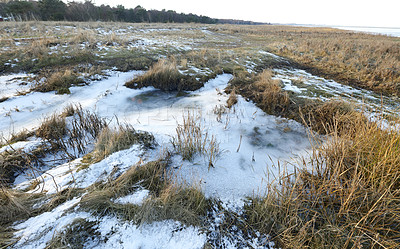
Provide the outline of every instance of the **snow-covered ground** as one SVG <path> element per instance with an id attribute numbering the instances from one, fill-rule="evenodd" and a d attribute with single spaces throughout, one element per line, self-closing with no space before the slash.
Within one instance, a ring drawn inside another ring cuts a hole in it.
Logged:
<path id="1" fill-rule="evenodd" d="M 87 187 L 96 182 L 105 180 L 116 167 L 120 173 L 141 161 L 154 160 L 166 148 L 172 151 L 171 137 L 175 135 L 177 126 L 188 112 L 196 117 L 209 136 L 214 135 L 219 143 L 221 153 L 212 167 L 208 168 L 208 161 L 201 156 L 197 156 L 191 161 L 183 161 L 179 154 L 172 158 L 174 170 L 179 178 L 187 182 L 200 186 L 207 196 L 219 198 L 228 206 L 240 207 L 245 197 L 264 191 L 268 183 L 272 181 L 285 170 L 292 170 L 288 162 L 304 154 L 310 147 L 307 131 L 298 123 L 266 114 L 253 104 L 239 97 L 238 102 L 232 109 L 225 108 L 228 95 L 223 92 L 232 76 L 228 74 L 220 75 L 206 83 L 204 87 L 185 96 L 177 97 L 175 93 L 166 93 L 151 87 L 140 89 L 129 89 L 122 85 L 141 71 L 123 73 L 113 72 L 109 78 L 99 81 L 94 81 L 84 87 L 71 87 L 71 95 L 56 95 L 52 92 L 46 93 L 33 92 L 23 96 L 16 96 L 2 103 L 1 131 L 6 137 L 10 132 L 9 126 L 14 131 L 38 126 L 42 118 L 62 109 L 70 103 L 80 103 L 84 109 L 93 110 L 103 117 L 110 119 L 118 117 L 119 122 L 131 123 L 135 129 L 149 131 L 154 135 L 159 146 L 143 155 L 143 151 L 136 146 L 113 154 L 103 160 L 84 169 L 79 169 L 81 159 L 54 166 L 37 178 L 40 183 L 29 192 L 43 191 L 49 194 L 56 193 L 68 187 Z M 26 248 L 41 248 L 51 237 L 50 235 L 78 217 L 88 218 L 88 214 L 75 213 L 64 207 L 67 203 L 48 214 L 33 218 L 14 227 L 20 231 L 15 235 L 23 237 L 17 247 Z M 126 229 L 138 237 L 136 242 L 146 248 L 153 248 L 145 241 L 162 240 L 162 236 L 172 236 L 168 229 L 179 225 L 172 221 L 147 225 L 144 231 L 128 223 L 121 223 L 114 218 L 104 217 L 99 226 L 105 229 Z M 204 235 L 197 235 L 197 228 L 185 227 L 179 234 L 167 239 L 172 242 L 164 247 L 169 248 L 176 244 L 188 249 L 184 237 L 196 238 L 198 242 L 194 243 L 192 248 L 199 248 L 204 242 Z M 124 202 L 135 201 L 139 203 L 145 196 L 144 189 L 130 197 L 116 201 Z M 102 247 L 107 247 L 114 240 L 125 241 L 124 233 L 117 233 Z M 32 181 L 27 180 L 18 184 L 16 188 L 23 189 L 28 188 Z M 216 106 L 224 110 L 220 115 L 215 113 Z M 150 234 L 155 229 L 160 229 L 160 234 Z M 31 223 L 45 225 L 34 228 Z M 59 224 L 55 228 L 52 224 L 56 219 Z M 23 148 L 25 144 L 20 142 L 16 146 Z M 45 230 L 47 235 L 38 237 Z M 19 112 L 12 110 L 17 105 Z M 79 205 L 79 200 L 74 200 L 74 204 Z M 49 221 L 50 217 L 54 217 L 54 221 Z M 33 146 L 32 141 L 26 145 Z"/>
<path id="2" fill-rule="evenodd" d="M 209 137 L 215 136 L 220 152 L 210 168 L 208 158 L 197 154 L 191 161 L 183 160 L 179 153 L 172 156 L 170 170 L 179 181 L 199 186 L 206 196 L 221 200 L 223 207 L 240 212 L 247 197 L 264 193 L 269 184 L 276 182 L 280 175 L 293 172 L 294 161 L 307 157 L 312 144 L 307 130 L 297 122 L 266 114 L 254 104 L 238 96 L 238 101 L 230 110 L 225 106 L 229 96 L 224 92 L 232 75 L 220 74 L 206 83 L 202 88 L 182 96 L 174 92 L 164 92 L 151 87 L 130 90 L 123 84 L 144 72 L 140 71 L 121 72 L 107 71 L 107 78 L 70 88 L 71 94 L 57 95 L 52 92 L 43 93 L 35 92 L 23 94 L 31 88 L 26 78 L 33 75 L 19 74 L 0 76 L 0 99 L 5 98 L 0 104 L 0 137 L 7 138 L 24 129 L 30 130 L 38 127 L 44 118 L 61 111 L 70 104 L 79 104 L 85 110 L 89 110 L 110 121 L 110 125 L 125 123 L 132 125 L 137 130 L 148 131 L 154 135 L 157 145 L 154 149 L 146 150 L 137 145 L 114 153 L 99 162 L 83 167 L 82 158 L 60 163 L 56 162 L 36 171 L 36 175 L 22 174 L 16 179 L 14 188 L 21 190 L 30 189 L 29 193 L 43 192 L 50 196 L 68 188 L 86 188 L 97 182 L 103 182 L 121 174 L 134 165 L 141 165 L 157 159 L 165 150 L 174 151 L 171 140 L 176 134 L 176 128 L 189 115 L 193 116 Z M 13 225 L 19 240 L 13 248 L 45 248 L 55 235 L 61 233 L 76 220 L 83 219 L 95 223 L 99 235 L 97 239 L 87 241 L 86 248 L 203 248 L 208 238 L 201 228 L 185 225 L 173 220 L 168 220 L 139 226 L 110 216 L 98 217 L 79 210 L 82 194 L 58 206 L 53 210 Z M 369 91 L 357 89 L 312 75 L 302 70 L 292 69 L 274 69 L 275 77 L 282 80 L 285 90 L 294 92 L 306 98 L 340 98 L 358 105 L 365 101 L 369 111 L 379 109 L 381 102 L 385 105 L 385 113 L 390 114 L 398 110 L 398 102 L 388 97 L 381 97 Z M 122 35 L 130 48 L 154 49 L 169 45 L 181 51 L 194 49 L 195 45 L 212 40 L 216 42 L 223 40 L 229 45 L 239 41 L 235 37 L 216 33 L 202 28 L 194 30 L 179 29 L 180 35 L 165 37 L 160 34 L 178 31 L 173 29 L 139 29 L 128 27 L 112 31 L 99 28 L 95 31 L 105 37 L 115 34 Z M 148 189 L 139 188 L 134 192 L 111 201 L 116 203 L 140 205 L 150 196 Z M 0 153 L 6 150 L 21 150 L 27 153 L 41 144 L 42 140 L 32 139 L 0 148 Z M 248 242 L 253 248 L 268 248 L 273 247 L 267 234 Z M 100 55 L 115 49 L 120 41 L 116 39 L 112 46 L 101 43 L 97 44 Z M 267 56 L 285 64 L 283 58 L 258 49 L 259 59 Z M 223 236 L 226 248 L 239 248 L 235 242 Z M 257 65 L 250 57 L 246 62 L 247 70 L 253 72 Z M 198 73 L 209 69 L 189 66 L 190 70 Z M 66 47 L 56 45 L 54 53 Z M 86 43 L 80 43 L 81 49 L 85 49 Z M 64 27 L 75 31 L 75 27 Z M 220 214 L 214 214 L 217 221 Z M 190 38 L 194 33 L 198 38 Z M 184 37 L 185 32 L 191 34 Z"/>

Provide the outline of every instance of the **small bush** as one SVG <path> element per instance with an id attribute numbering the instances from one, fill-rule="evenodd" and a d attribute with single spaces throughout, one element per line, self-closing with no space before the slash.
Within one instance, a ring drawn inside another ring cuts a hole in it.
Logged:
<path id="1" fill-rule="evenodd" d="M 143 75 L 138 77 L 131 81 L 126 83 L 125 86 L 132 88 L 140 88 L 148 86 L 153 86 L 164 91 L 186 91 L 184 90 L 192 91 L 200 88 L 204 85 L 198 81 L 192 76 L 185 75 L 181 74 L 177 68 L 175 61 L 169 61 L 161 59 L 154 65 Z"/>

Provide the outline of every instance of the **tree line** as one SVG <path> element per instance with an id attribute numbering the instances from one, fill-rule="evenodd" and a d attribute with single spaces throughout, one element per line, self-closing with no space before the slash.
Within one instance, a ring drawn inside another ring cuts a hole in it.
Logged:
<path id="1" fill-rule="evenodd" d="M 22 1 L 15 0 L 11 1 L 4 1 L 0 2 L 0 15 L 4 20 L 27 21 L 32 20 L 55 21 L 108 21 L 131 22 L 162 22 L 166 23 L 170 22 L 179 23 L 205 23 L 210 24 L 217 23 L 219 19 L 214 19 L 206 16 L 191 14 L 178 13 L 172 10 L 147 10 L 140 6 L 133 8 L 126 8 L 121 5 L 114 7 L 107 5 L 96 6 L 89 0 L 82 2 L 68 2 L 67 4 L 60 0 L 56 0 Z"/>

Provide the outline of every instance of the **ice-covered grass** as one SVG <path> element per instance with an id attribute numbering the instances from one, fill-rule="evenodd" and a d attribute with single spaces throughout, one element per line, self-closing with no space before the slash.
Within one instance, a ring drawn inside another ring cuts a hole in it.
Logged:
<path id="1" fill-rule="evenodd" d="M 316 99 L 325 101 L 334 99 L 338 99 L 342 101 L 346 101 L 353 105 L 357 110 L 366 112 L 367 116 L 374 117 L 382 115 L 389 117 L 397 115 L 400 105 L 397 97 L 381 95 L 371 91 L 359 88 L 343 85 L 333 80 L 329 80 L 310 74 L 303 70 L 295 69 L 273 69 L 275 74 L 274 78 L 281 80 L 285 84 L 284 89 L 296 93 L 300 97 Z"/>

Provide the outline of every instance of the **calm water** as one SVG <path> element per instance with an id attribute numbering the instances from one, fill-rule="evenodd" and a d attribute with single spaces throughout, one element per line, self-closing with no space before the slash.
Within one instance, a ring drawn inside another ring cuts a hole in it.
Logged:
<path id="1" fill-rule="evenodd" d="M 358 31 L 362 32 L 366 32 L 376 34 L 382 34 L 396 37 L 400 37 L 400 28 L 385 28 L 367 27 L 333 27 L 335 28 L 347 30 Z"/>

